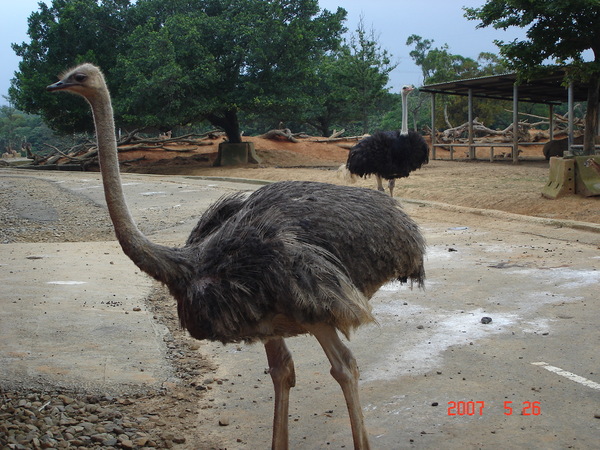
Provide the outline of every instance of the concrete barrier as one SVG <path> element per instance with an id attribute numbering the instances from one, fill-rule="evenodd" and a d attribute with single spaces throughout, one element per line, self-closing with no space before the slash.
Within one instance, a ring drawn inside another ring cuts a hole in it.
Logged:
<path id="1" fill-rule="evenodd" d="M 255 152 L 254 142 L 231 143 L 226 142 L 219 144 L 218 155 L 213 165 L 216 166 L 225 166 L 252 163 L 260 163 L 260 160 Z"/>
<path id="2" fill-rule="evenodd" d="M 585 161 L 591 157 L 600 163 L 600 156 L 595 156 L 593 157 L 588 155 L 586 156 L 578 156 L 574 158 L 576 167 L 575 188 L 577 194 L 588 197 L 591 196 L 596 196 L 600 195 L 600 175 L 591 167 L 585 167 Z"/>
<path id="3" fill-rule="evenodd" d="M 542 196 L 551 199 L 555 199 L 567 195 L 575 194 L 575 163 L 574 159 L 566 159 L 559 157 L 551 157 L 550 161 L 549 180 L 542 190 Z"/>

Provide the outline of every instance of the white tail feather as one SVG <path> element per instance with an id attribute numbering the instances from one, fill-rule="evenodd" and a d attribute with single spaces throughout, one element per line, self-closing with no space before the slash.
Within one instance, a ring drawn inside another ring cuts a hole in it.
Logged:
<path id="1" fill-rule="evenodd" d="M 341 165 L 340 166 L 337 171 L 338 175 L 338 177 L 344 180 L 348 183 L 355 183 L 356 181 L 356 175 L 352 174 L 347 168 L 345 163 Z"/>

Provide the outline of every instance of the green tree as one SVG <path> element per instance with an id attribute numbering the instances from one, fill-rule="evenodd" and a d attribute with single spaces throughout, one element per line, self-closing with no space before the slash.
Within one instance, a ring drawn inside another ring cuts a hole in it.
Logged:
<path id="1" fill-rule="evenodd" d="M 115 113 L 118 125 L 147 126 L 166 128 L 207 120 L 225 130 L 231 142 L 241 141 L 238 112 L 287 111 L 306 103 L 306 87 L 321 56 L 326 52 L 337 48 L 346 12 L 340 8 L 334 13 L 319 9 L 317 0 L 137 0 L 53 0 L 52 8 L 43 6 L 29 18 L 31 43 L 14 46 L 23 61 L 11 91 L 18 107 L 28 112 L 41 112 L 54 128 L 68 131 L 90 129 L 89 115 L 82 112 L 83 105 L 56 106 L 56 99 L 42 91 L 45 85 L 67 66 L 87 60 L 100 65 L 105 73 L 114 98 Z M 82 30 L 88 34 L 81 39 Z M 70 12 L 79 9 L 79 14 Z"/>
<path id="2" fill-rule="evenodd" d="M 69 67 L 87 61 L 109 68 L 115 65 L 120 38 L 126 34 L 127 26 L 123 18 L 129 7 L 129 0 L 54 0 L 50 6 L 40 2 L 38 11 L 32 13 L 28 20 L 28 34 L 31 39 L 30 43 L 13 44 L 12 47 L 16 54 L 22 58 L 19 68 L 9 90 L 9 95 L 16 108 L 29 113 L 40 114 L 51 127 L 64 133 L 83 130 L 92 131 L 93 125 L 88 107 L 76 98 L 58 98 L 45 92 L 45 87 L 56 79 L 57 75 Z"/>
<path id="3" fill-rule="evenodd" d="M 326 55 L 322 59 L 316 70 L 315 77 L 313 83 L 308 87 L 311 100 L 305 106 L 301 114 L 302 120 L 309 125 L 317 130 L 321 136 L 330 136 L 332 127 L 338 124 L 348 122 L 348 94 L 344 87 L 340 82 L 342 72 L 337 55 Z"/>
<path id="4" fill-rule="evenodd" d="M 477 60 L 451 53 L 447 43 L 440 47 L 433 47 L 433 40 L 425 39 L 416 35 L 411 35 L 407 40 L 406 44 L 415 48 L 409 53 L 417 65 L 421 68 L 425 85 L 451 81 L 493 75 L 504 73 L 508 70 L 507 60 L 490 53 L 481 53 Z M 439 123 L 435 126 L 442 126 L 443 120 L 448 125 L 455 125 L 466 120 L 468 108 L 466 98 L 455 96 L 445 96 L 441 99 L 444 110 L 444 117 L 439 117 Z M 477 118 L 490 127 L 497 126 L 503 122 L 504 116 L 508 114 L 503 111 L 507 106 L 497 101 L 487 100 L 479 100 L 475 106 Z M 420 117 L 420 112 L 416 108 L 413 112 L 414 117 Z M 421 102 L 415 105 L 419 107 L 425 102 Z"/>
<path id="5" fill-rule="evenodd" d="M 470 58 L 450 53 L 448 45 L 446 44 L 439 48 L 432 48 L 433 40 L 425 39 L 417 35 L 410 35 L 405 44 L 409 46 L 414 46 L 414 48 L 409 54 L 416 64 L 421 68 L 424 84 L 433 84 L 448 81 L 475 77 L 480 73 L 478 62 Z"/>
<path id="6" fill-rule="evenodd" d="M 510 42 L 494 41 L 510 64 L 524 79 L 531 78 L 553 63 L 566 67 L 566 80 L 582 81 L 588 83 L 588 91 L 584 149 L 585 154 L 593 154 L 594 137 L 597 133 L 598 113 L 598 103 L 600 95 L 600 4 L 598 0 L 489 0 L 480 8 L 465 8 L 465 15 L 468 19 L 480 21 L 478 28 L 492 26 L 497 29 L 507 29 L 514 26 L 528 29 L 524 40 L 516 39 Z M 593 54 L 593 61 L 585 62 L 583 55 L 589 49 Z"/>
<path id="7" fill-rule="evenodd" d="M 81 135 L 76 141 L 71 137 L 66 138 L 58 136 L 45 124 L 40 116 L 27 114 L 12 107 L 13 106 L 4 105 L 0 107 L 0 149 L 5 150 L 21 150 L 22 144 L 26 143 L 31 145 L 32 154 L 43 154 L 51 150 L 46 144 L 52 145 L 58 147 L 69 147 L 81 141 Z"/>
<path id="8" fill-rule="evenodd" d="M 354 117 L 362 122 L 364 134 L 370 131 L 369 118 L 372 113 L 380 108 L 381 102 L 389 95 L 385 87 L 389 80 L 389 73 L 398 65 L 391 62 L 391 55 L 379 45 L 374 29 L 367 32 L 361 17 L 355 33 L 351 35 L 348 43 L 343 47 L 339 60 L 341 77 L 339 81 L 347 92 L 347 100 Z"/>
<path id="9" fill-rule="evenodd" d="M 367 32 L 361 18 L 355 31 L 338 51 L 327 55 L 322 58 L 318 66 L 315 79 L 310 85 L 311 103 L 307 108 L 306 122 L 320 131 L 321 135 L 328 135 L 333 124 L 356 122 L 361 124 L 363 133 L 371 132 L 371 118 L 389 106 L 389 94 L 386 87 L 389 81 L 389 73 L 398 65 L 391 62 L 391 55 L 380 46 L 373 30 Z"/>

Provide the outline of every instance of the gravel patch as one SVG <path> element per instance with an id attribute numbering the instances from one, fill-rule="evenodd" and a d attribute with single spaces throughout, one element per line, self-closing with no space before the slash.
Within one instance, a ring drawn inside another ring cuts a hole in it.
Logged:
<path id="1" fill-rule="evenodd" d="M 170 332 L 164 337 L 168 351 L 167 357 L 176 374 L 175 380 L 166 381 L 160 390 L 152 391 L 125 392 L 121 395 L 109 395 L 97 392 L 75 392 L 53 386 L 12 388 L 0 387 L 0 449 L 86 448 L 101 449 L 123 448 L 128 449 L 196 448 L 195 424 L 199 409 L 209 409 L 213 407 L 203 398 L 220 382 L 211 376 L 214 366 L 198 352 L 198 345 L 180 328 L 176 314 L 176 305 L 164 288 L 157 283 L 148 307 L 154 314 L 154 318 L 167 326 Z M 81 242 L 114 240 L 114 232 L 105 207 L 64 189 L 54 182 L 31 177 L 11 175 L 0 178 L 0 244 L 20 243 Z M 203 438 L 206 448 L 219 448 Z"/>

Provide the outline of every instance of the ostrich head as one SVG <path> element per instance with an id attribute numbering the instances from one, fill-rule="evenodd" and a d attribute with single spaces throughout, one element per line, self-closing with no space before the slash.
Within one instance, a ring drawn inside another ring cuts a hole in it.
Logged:
<path id="1" fill-rule="evenodd" d="M 404 97 L 414 90 L 414 86 L 410 85 L 404 85 L 403 87 L 402 85 L 401 92 Z"/>
<path id="2" fill-rule="evenodd" d="M 99 96 L 101 91 L 106 89 L 104 78 L 100 70 L 92 64 L 84 64 L 69 70 L 60 75 L 60 81 L 46 87 L 47 91 L 65 91 L 77 94 L 89 99 Z"/>

